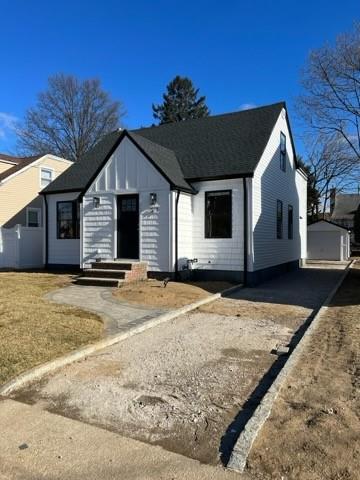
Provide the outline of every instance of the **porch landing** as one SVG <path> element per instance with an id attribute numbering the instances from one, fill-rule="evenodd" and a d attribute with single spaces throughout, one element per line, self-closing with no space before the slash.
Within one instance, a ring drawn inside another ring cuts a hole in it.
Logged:
<path id="1" fill-rule="evenodd" d="M 120 287 L 123 283 L 143 280 L 147 280 L 147 262 L 141 262 L 137 260 L 125 259 L 118 259 L 114 260 L 107 260 L 96 262 L 91 264 L 91 268 L 84 269 L 83 274 L 78 277 L 74 282 L 75 284 L 80 285 L 114 287 Z"/>

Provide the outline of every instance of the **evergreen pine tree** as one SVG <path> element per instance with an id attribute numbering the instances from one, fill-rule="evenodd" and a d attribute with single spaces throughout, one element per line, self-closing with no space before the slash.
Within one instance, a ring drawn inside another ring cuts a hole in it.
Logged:
<path id="1" fill-rule="evenodd" d="M 205 96 L 198 96 L 200 90 L 195 88 L 190 78 L 177 76 L 166 86 L 166 93 L 163 94 L 163 103 L 158 105 L 152 105 L 154 119 L 158 119 L 160 124 L 177 122 L 189 119 L 200 118 L 208 116 L 210 112 L 205 102 Z"/>

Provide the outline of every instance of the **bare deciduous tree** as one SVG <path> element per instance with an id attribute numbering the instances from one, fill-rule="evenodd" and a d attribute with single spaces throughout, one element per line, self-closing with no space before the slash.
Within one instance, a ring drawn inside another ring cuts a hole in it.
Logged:
<path id="1" fill-rule="evenodd" d="M 100 81 L 96 79 L 81 81 L 73 76 L 67 76 L 62 73 L 49 78 L 47 90 L 39 94 L 37 103 L 35 107 L 28 109 L 25 116 L 24 123 L 18 130 L 18 144 L 20 152 L 28 154 L 51 153 L 75 161 L 82 157 L 87 151 L 95 145 L 102 136 L 118 128 L 120 118 L 123 114 L 120 103 L 112 100 L 109 94 L 102 90 Z"/>
<path id="2" fill-rule="evenodd" d="M 353 186 L 358 179 L 358 170 L 357 165 L 353 160 L 353 151 L 340 133 L 335 133 L 330 137 L 327 135 L 320 135 L 314 140 L 308 141 L 308 154 L 305 163 L 309 175 L 311 179 L 312 188 L 317 192 L 318 197 L 318 201 L 314 202 L 313 211 L 308 213 L 314 219 L 324 216 L 327 209 L 332 187 L 338 192 L 345 191 Z"/>
<path id="3" fill-rule="evenodd" d="M 357 23 L 352 31 L 339 36 L 334 46 L 327 45 L 312 52 L 302 76 L 303 94 L 298 100 L 298 104 L 300 113 L 310 126 L 326 135 L 332 136 L 336 134 L 342 137 L 352 152 L 355 160 L 360 161 L 360 23 Z"/>

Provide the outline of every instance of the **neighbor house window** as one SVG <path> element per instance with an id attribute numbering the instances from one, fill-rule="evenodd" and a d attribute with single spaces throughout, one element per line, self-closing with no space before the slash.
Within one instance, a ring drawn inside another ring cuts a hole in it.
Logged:
<path id="1" fill-rule="evenodd" d="M 222 191 L 205 192 L 205 238 L 231 238 L 232 234 L 232 194 L 231 190 Z"/>
<path id="2" fill-rule="evenodd" d="M 286 171 L 286 138 L 285 134 L 281 132 L 280 135 L 280 166 L 281 170 Z"/>
<path id="3" fill-rule="evenodd" d="M 47 168 L 41 168 L 40 180 L 41 188 L 44 188 L 52 182 L 53 178 L 53 172 L 51 169 Z"/>
<path id="4" fill-rule="evenodd" d="M 288 239 L 293 239 L 293 209 L 292 205 L 288 205 Z"/>
<path id="5" fill-rule="evenodd" d="M 79 238 L 79 205 L 77 201 L 66 201 L 62 202 L 57 202 L 57 239 L 72 239 Z"/>
<path id="6" fill-rule="evenodd" d="M 283 233 L 283 205 L 282 201 L 278 200 L 277 201 L 277 237 L 278 239 L 282 239 Z"/>
<path id="7" fill-rule="evenodd" d="M 30 208 L 30 207 L 26 209 L 26 223 L 27 227 L 40 227 L 41 225 L 41 209 L 35 208 Z"/>

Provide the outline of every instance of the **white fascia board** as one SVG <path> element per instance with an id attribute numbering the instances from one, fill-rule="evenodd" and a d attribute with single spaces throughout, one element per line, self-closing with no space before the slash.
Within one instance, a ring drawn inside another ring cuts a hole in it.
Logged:
<path id="1" fill-rule="evenodd" d="M 57 157 L 53 155 L 47 154 L 43 155 L 43 156 L 19 170 L 10 175 L 0 182 L 0 184 L 3 184 L 10 180 L 16 176 L 28 170 L 28 169 L 38 165 L 38 164 L 46 158 L 49 158 L 55 160 L 64 162 L 68 164 L 74 163 L 70 161 L 62 158 L 61 157 Z M 49 169 L 51 168 L 49 167 L 45 167 Z"/>

